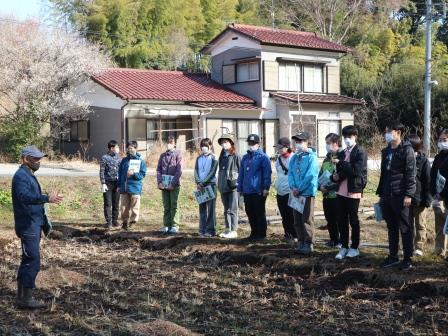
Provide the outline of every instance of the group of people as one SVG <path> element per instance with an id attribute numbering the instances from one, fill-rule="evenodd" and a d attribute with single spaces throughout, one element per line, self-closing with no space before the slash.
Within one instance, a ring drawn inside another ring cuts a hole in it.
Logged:
<path id="1" fill-rule="evenodd" d="M 300 132 L 290 138 L 282 138 L 277 142 L 275 165 L 276 172 L 275 187 L 277 204 L 282 220 L 285 239 L 297 244 L 297 254 L 308 255 L 314 251 L 314 203 L 318 191 L 323 193 L 323 207 L 329 234 L 328 246 L 338 248 L 335 259 L 354 258 L 360 255 L 360 225 L 358 210 L 367 182 L 367 152 L 357 143 L 358 129 L 351 125 L 342 128 L 342 137 L 332 132 L 325 137 L 327 154 L 320 167 L 315 150 L 311 146 L 308 132 Z M 412 256 L 423 256 L 423 248 L 428 241 L 427 208 L 433 207 L 435 216 L 435 253 L 444 256 L 446 251 L 446 237 L 443 229 L 447 215 L 448 189 L 448 129 L 441 132 L 438 142 L 439 153 L 435 157 L 432 165 L 422 152 L 422 141 L 415 133 L 404 140 L 405 127 L 400 122 L 392 122 L 385 128 L 386 145 L 381 154 L 381 171 L 377 191 L 379 201 L 376 207 L 388 225 L 389 255 L 380 265 L 385 268 L 398 265 L 401 270 L 412 269 Z M 260 136 L 251 133 L 247 139 L 248 152 L 240 159 L 232 134 L 224 134 L 217 140 L 222 149 L 218 158 L 213 152 L 212 141 L 206 137 L 200 141 L 200 154 L 196 159 L 194 177 L 198 194 L 207 190 L 208 198 L 199 202 L 199 236 L 204 237 L 216 236 L 216 202 L 218 190 L 224 207 L 225 229 L 219 236 L 223 238 L 237 238 L 239 201 L 242 196 L 250 227 L 250 235 L 244 239 L 254 241 L 265 239 L 267 230 L 266 202 L 272 183 L 271 160 L 260 147 Z M 16 233 L 22 244 L 22 259 L 18 272 L 17 305 L 22 308 L 44 308 L 43 304 L 33 298 L 32 293 L 40 266 L 39 244 L 42 232 L 48 234 L 49 221 L 46 215 L 45 203 L 60 203 L 64 198 L 56 191 L 44 195 L 34 174 L 39 168 L 43 153 L 33 146 L 22 149 L 22 164 L 14 176 L 12 183 L 12 196 Z M 104 199 L 104 213 L 107 228 L 120 227 L 127 230 L 138 222 L 142 188 L 147 169 L 145 161 L 137 151 L 137 142 L 129 141 L 126 145 L 126 156 L 121 160 L 119 144 L 113 140 L 108 143 L 108 152 L 101 158 L 100 171 L 101 186 Z M 157 186 L 161 190 L 164 210 L 162 231 L 167 234 L 178 234 L 180 219 L 178 203 L 182 170 L 182 157 L 174 137 L 168 137 L 165 150 L 160 156 L 157 166 Z M 400 235 L 403 247 L 403 260 L 398 259 Z M 121 223 L 117 220 L 121 211 Z"/>

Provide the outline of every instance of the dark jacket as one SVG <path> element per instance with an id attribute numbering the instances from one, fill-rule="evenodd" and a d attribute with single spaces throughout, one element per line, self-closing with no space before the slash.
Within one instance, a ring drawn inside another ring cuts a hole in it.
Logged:
<path id="1" fill-rule="evenodd" d="M 240 156 L 236 153 L 227 155 L 223 149 L 218 160 L 218 189 L 221 193 L 230 192 L 234 191 L 237 187 L 237 183 L 238 179 L 241 160 Z"/>
<path id="2" fill-rule="evenodd" d="M 27 166 L 22 165 L 15 174 L 12 181 L 12 197 L 16 234 L 20 237 L 24 234 L 40 235 L 41 230 L 44 223 L 44 203 L 48 203 L 49 199 L 47 195 L 42 194 L 41 188 L 35 176 Z"/>
<path id="3" fill-rule="evenodd" d="M 418 152 L 416 156 L 416 192 L 411 205 L 418 206 L 430 207 L 432 202 L 432 197 L 430 192 L 431 170 L 431 166 L 429 161 L 423 153 Z"/>
<path id="4" fill-rule="evenodd" d="M 338 153 L 338 159 L 339 161 L 336 166 L 336 171 L 339 177 L 339 183 L 347 179 L 347 187 L 349 193 L 362 193 L 367 184 L 367 154 L 365 150 L 357 144 L 351 150 L 349 163 L 345 161 L 346 151 L 348 149 L 343 150 Z"/>
<path id="5" fill-rule="evenodd" d="M 116 182 L 118 179 L 118 171 L 121 160 L 119 154 L 112 152 L 106 153 L 108 154 L 103 155 L 100 164 L 100 180 L 103 185 L 107 182 Z"/>
<path id="6" fill-rule="evenodd" d="M 122 160 L 119 167 L 118 176 L 118 186 L 120 189 L 120 193 L 127 193 L 135 195 L 140 195 L 142 191 L 143 180 L 146 174 L 147 167 L 145 161 L 141 157 L 140 153 L 136 153 L 136 155 L 132 156 L 129 154 Z M 140 160 L 140 171 L 135 173 L 129 177 L 127 175 L 129 168 L 130 160 Z"/>
<path id="7" fill-rule="evenodd" d="M 157 182 L 158 184 L 162 183 L 162 175 L 168 175 L 173 176 L 172 183 L 171 181 L 171 186 L 175 188 L 180 186 L 180 180 L 182 173 L 182 159 L 181 152 L 177 150 L 168 150 L 163 153 L 160 156 L 157 168 Z"/>
<path id="8" fill-rule="evenodd" d="M 399 146 L 396 149 L 390 164 L 390 175 L 389 184 L 386 189 L 385 183 L 387 183 L 385 176 L 386 172 L 387 156 L 391 149 L 390 145 L 382 150 L 381 161 L 381 172 L 380 179 L 376 193 L 381 197 L 390 196 L 403 196 L 414 197 L 416 192 L 416 163 L 414 150 L 409 142 L 401 142 Z M 387 189 L 390 191 L 390 195 L 385 195 Z"/>
<path id="9" fill-rule="evenodd" d="M 262 194 L 263 190 L 269 190 L 271 183 L 271 175 L 272 171 L 269 157 L 259 148 L 256 152 L 248 151 L 243 157 L 241 163 L 238 179 L 237 191 L 245 194 Z"/>
<path id="10" fill-rule="evenodd" d="M 430 187 L 430 192 L 434 197 L 437 193 L 436 186 L 437 174 L 440 170 L 440 174 L 448 180 L 448 150 L 445 150 L 438 153 L 435 157 L 432 165 L 430 174 L 431 178 Z M 448 183 L 445 183 L 445 186 L 440 195 L 444 200 L 448 200 Z"/>

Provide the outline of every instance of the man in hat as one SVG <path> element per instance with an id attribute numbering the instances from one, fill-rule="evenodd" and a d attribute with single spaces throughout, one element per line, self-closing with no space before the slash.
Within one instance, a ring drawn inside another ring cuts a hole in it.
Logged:
<path id="1" fill-rule="evenodd" d="M 52 191 L 47 195 L 42 193 L 41 188 L 34 174 L 39 169 L 41 159 L 46 155 L 38 150 L 35 146 L 28 146 L 22 149 L 21 156 L 22 164 L 15 174 L 12 181 L 12 197 L 16 234 L 21 239 L 22 253 L 22 258 L 17 277 L 17 281 L 18 289 L 16 302 L 19 308 L 37 309 L 46 307 L 46 305 L 34 299 L 32 293 L 35 286 L 35 280 L 40 269 L 40 242 L 41 234 L 45 219 L 44 203 L 55 203 L 59 204 L 64 198 L 56 191 Z"/>
<path id="2" fill-rule="evenodd" d="M 314 199 L 317 193 L 318 177 L 319 168 L 317 155 L 309 146 L 310 135 L 306 132 L 300 132 L 292 138 L 296 152 L 291 159 L 288 174 L 288 178 L 289 186 L 292 192 L 292 196 L 297 198 L 303 205 L 303 209 L 294 209 L 294 225 L 297 232 L 299 246 L 296 253 L 303 254 L 310 254 L 313 250 L 314 226 Z"/>
<path id="3" fill-rule="evenodd" d="M 251 227 L 251 233 L 248 239 L 253 240 L 261 240 L 266 238 L 267 224 L 265 210 L 265 205 L 271 183 L 271 166 L 269 158 L 261 149 L 259 144 L 260 140 L 259 136 L 255 134 L 250 134 L 247 139 L 248 147 L 247 154 L 243 155 L 238 178 L 238 192 L 243 194 L 246 213 Z"/>

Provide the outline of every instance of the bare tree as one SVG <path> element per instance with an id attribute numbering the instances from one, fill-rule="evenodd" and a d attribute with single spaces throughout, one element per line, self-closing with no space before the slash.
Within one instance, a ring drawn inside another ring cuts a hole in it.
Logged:
<path id="1" fill-rule="evenodd" d="M 43 27 L 39 23 L 32 21 L 17 22 L 14 18 L 3 18 L 0 22 L 0 88 L 0 120 L 3 124 L 26 121 L 41 129 L 46 128 L 50 130 L 53 137 L 58 137 L 69 120 L 80 119 L 84 118 L 89 111 L 88 103 L 74 93 L 74 88 L 87 78 L 109 66 L 108 58 L 100 50 L 99 46 L 90 44 L 76 35 Z"/>
<path id="2" fill-rule="evenodd" d="M 368 0 L 281 0 L 282 14 L 285 20 L 298 27 L 305 30 L 318 32 L 321 37 L 335 42 L 340 43 L 344 40 L 356 21 L 360 17 L 360 13 L 366 10 L 371 2 Z"/>
<path id="3" fill-rule="evenodd" d="M 172 26 L 168 29 L 166 40 L 166 48 L 167 58 L 169 63 L 168 65 L 171 70 L 175 70 L 185 65 L 190 54 L 189 43 L 188 38 L 185 33 L 184 29 Z"/>

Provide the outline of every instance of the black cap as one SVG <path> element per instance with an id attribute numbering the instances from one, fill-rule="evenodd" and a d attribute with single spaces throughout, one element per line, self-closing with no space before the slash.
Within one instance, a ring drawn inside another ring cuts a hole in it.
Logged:
<path id="1" fill-rule="evenodd" d="M 249 134 L 248 139 L 247 137 L 247 142 L 253 142 L 258 144 L 259 142 L 260 144 L 260 137 L 256 134 Z"/>
<path id="2" fill-rule="evenodd" d="M 293 136 L 292 137 L 293 140 L 308 141 L 310 138 L 310 136 L 308 132 L 304 131 L 302 131 Z"/>
<path id="3" fill-rule="evenodd" d="M 275 147 L 285 147 L 289 148 L 291 146 L 291 142 L 287 137 L 283 137 L 279 139 L 276 145 L 272 146 Z"/>

